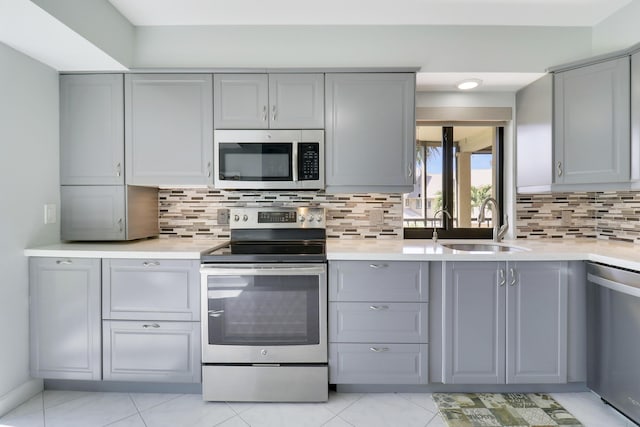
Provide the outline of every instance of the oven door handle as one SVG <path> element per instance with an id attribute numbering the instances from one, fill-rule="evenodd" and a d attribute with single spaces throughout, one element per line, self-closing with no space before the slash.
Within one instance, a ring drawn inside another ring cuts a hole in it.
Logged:
<path id="1" fill-rule="evenodd" d="M 231 275 L 240 276 L 246 276 L 251 275 L 255 276 L 266 275 L 316 275 L 326 273 L 326 268 L 323 264 L 319 266 L 297 267 L 252 267 L 230 266 L 219 266 L 208 268 L 201 268 L 200 272 L 204 276 L 227 276 Z"/>

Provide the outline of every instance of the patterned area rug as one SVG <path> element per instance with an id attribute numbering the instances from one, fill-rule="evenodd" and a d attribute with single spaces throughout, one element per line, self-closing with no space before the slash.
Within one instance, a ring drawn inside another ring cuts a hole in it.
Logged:
<path id="1" fill-rule="evenodd" d="M 433 398 L 439 409 L 441 415 L 449 427 L 519 427 L 523 426 L 536 427 L 562 426 L 567 427 L 582 427 L 581 423 L 548 394 L 538 393 L 530 393 L 526 394 L 514 393 L 434 393 Z"/>

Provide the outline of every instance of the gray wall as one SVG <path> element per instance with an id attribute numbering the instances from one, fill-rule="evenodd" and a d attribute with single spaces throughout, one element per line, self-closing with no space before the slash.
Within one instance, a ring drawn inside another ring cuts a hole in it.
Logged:
<path id="1" fill-rule="evenodd" d="M 599 54 L 626 48 L 640 42 L 640 25 L 638 25 L 640 14 L 640 1 L 633 0 L 628 5 L 593 27 L 593 54 Z"/>
<path id="2" fill-rule="evenodd" d="M 19 403 L 40 387 L 40 383 L 29 379 L 28 310 L 28 276 L 27 259 L 23 254 L 23 249 L 28 246 L 57 242 L 59 238 L 59 224 L 44 225 L 44 203 L 54 203 L 59 207 L 59 161 L 58 76 L 56 71 L 0 43 L 0 181 L 2 185 L 0 196 L 0 351 L 0 415 Z"/>

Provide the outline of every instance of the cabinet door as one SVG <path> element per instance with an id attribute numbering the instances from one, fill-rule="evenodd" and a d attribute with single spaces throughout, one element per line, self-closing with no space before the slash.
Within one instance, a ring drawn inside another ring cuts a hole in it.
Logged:
<path id="1" fill-rule="evenodd" d="M 100 260 L 72 258 L 68 259 L 44 258 L 31 258 L 29 262 L 30 300 L 30 359 L 32 377 L 66 379 L 101 380 L 100 287 Z"/>
<path id="2" fill-rule="evenodd" d="M 177 382 L 195 383 L 200 382 L 200 345 L 199 322 L 110 321 L 106 320 L 103 323 L 103 348 L 104 372 L 103 376 L 105 380 L 142 381 Z"/>
<path id="3" fill-rule="evenodd" d="M 60 75 L 60 179 L 62 185 L 113 185 L 124 184 L 124 92 L 122 74 L 94 74 L 90 75 Z"/>
<path id="4" fill-rule="evenodd" d="M 555 172 L 556 183 L 566 184 L 622 182 L 630 180 L 630 72 L 629 57 L 624 57 L 555 74 L 554 78 Z"/>
<path id="5" fill-rule="evenodd" d="M 268 74 L 214 74 L 214 124 L 216 129 L 265 129 L 269 127 L 269 94 Z"/>
<path id="6" fill-rule="evenodd" d="M 446 262 L 443 281 L 444 287 L 444 343 L 443 358 L 445 383 L 462 384 L 500 384 L 505 382 L 505 292 L 506 276 L 504 263 L 492 262 Z"/>
<path id="7" fill-rule="evenodd" d="M 398 261 L 329 261 L 329 300 L 342 302 L 351 301 L 428 302 L 428 263 L 413 261 L 408 262 Z"/>
<path id="8" fill-rule="evenodd" d="M 269 103 L 270 129 L 324 129 L 324 74 L 269 74 Z"/>
<path id="9" fill-rule="evenodd" d="M 507 309 L 507 383 L 567 383 L 567 332 L 568 294 L 567 263 L 563 262 L 514 262 L 508 264 Z"/>
<path id="10" fill-rule="evenodd" d="M 329 306 L 329 342 L 402 343 L 428 343 L 428 303 L 400 303 L 378 302 L 367 303 L 347 302 L 331 302 Z"/>
<path id="11" fill-rule="evenodd" d="M 328 189 L 356 191 L 363 190 L 401 192 L 411 191 L 413 184 L 413 168 L 415 148 L 415 73 L 329 73 L 325 77 L 326 93 L 326 183 Z"/>
<path id="12" fill-rule="evenodd" d="M 126 74 L 125 79 L 125 107 L 126 119 L 125 144 L 127 159 L 127 183 L 134 185 L 204 185 L 213 183 L 212 174 L 213 150 L 212 79 L 210 74 Z"/>
<path id="13" fill-rule="evenodd" d="M 200 317 L 199 294 L 199 261 L 183 260 L 144 260 L 108 259 L 103 262 L 102 310 L 104 319 L 141 320 L 145 319 L 197 321 Z"/>
<path id="14" fill-rule="evenodd" d="M 61 186 L 61 240 L 125 240 L 126 227 L 124 186 Z"/>
<path id="15" fill-rule="evenodd" d="M 330 383 L 335 384 L 428 384 L 428 344 L 360 344 L 332 343 L 329 347 L 329 363 Z"/>

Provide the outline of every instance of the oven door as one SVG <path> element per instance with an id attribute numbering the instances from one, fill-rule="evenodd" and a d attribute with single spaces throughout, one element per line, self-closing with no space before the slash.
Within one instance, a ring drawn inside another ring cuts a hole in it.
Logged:
<path id="1" fill-rule="evenodd" d="M 202 300 L 202 363 L 248 364 L 299 363 L 327 363 L 327 281 L 326 264 L 226 264 L 213 266 L 208 265 L 201 268 Z"/>

